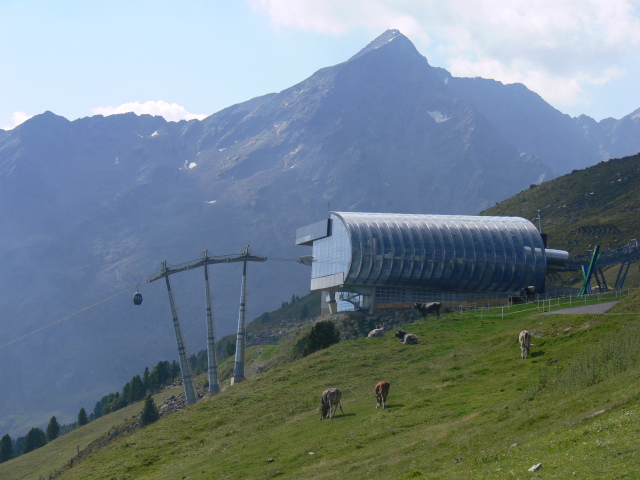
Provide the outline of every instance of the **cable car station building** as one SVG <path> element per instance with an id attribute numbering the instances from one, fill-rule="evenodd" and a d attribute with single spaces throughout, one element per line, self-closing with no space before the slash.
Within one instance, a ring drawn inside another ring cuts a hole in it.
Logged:
<path id="1" fill-rule="evenodd" d="M 566 251 L 546 249 L 542 236 L 530 221 L 517 217 L 465 216 L 331 212 L 329 218 L 296 230 L 296 245 L 312 246 L 311 269 L 311 289 L 324 291 L 322 308 L 332 312 L 359 309 L 370 310 L 394 306 L 406 307 L 415 302 L 472 300 L 482 298 L 504 298 L 528 286 L 535 286 L 538 291 L 543 291 L 546 269 L 563 269 L 570 256 Z"/>

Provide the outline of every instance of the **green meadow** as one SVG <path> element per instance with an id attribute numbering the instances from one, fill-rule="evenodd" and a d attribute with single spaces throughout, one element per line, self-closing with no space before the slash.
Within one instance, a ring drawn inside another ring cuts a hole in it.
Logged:
<path id="1" fill-rule="evenodd" d="M 576 478 L 587 479 L 640 478 L 640 464 L 636 440 L 640 433 L 640 391 L 638 353 L 640 346 L 640 291 L 634 290 L 605 314 L 541 315 L 535 303 L 503 311 L 467 311 L 431 317 L 406 326 L 420 337 L 419 345 L 400 345 L 389 331 L 386 337 L 346 341 L 297 361 L 274 367 L 143 429 L 128 431 L 125 427 L 142 404 L 105 416 L 35 451 L 0 466 L 0 478 L 46 478 L 57 469 L 63 479 L 209 479 L 462 478 Z M 326 387 L 338 387 L 342 393 L 342 409 L 333 420 L 319 421 L 319 397 Z M 392 384 L 385 410 L 377 409 L 372 387 L 381 379 Z M 517 336 L 526 327 L 533 335 L 530 359 L 522 361 Z M 288 348 L 284 345 L 264 350 L 272 359 Z M 69 461 L 76 454 L 76 442 L 82 451 L 80 460 Z M 247 358 L 256 358 L 256 347 L 251 348 Z M 100 421 L 112 423 L 109 427 L 97 428 Z M 543 464 L 537 472 L 528 471 L 535 464 Z"/>

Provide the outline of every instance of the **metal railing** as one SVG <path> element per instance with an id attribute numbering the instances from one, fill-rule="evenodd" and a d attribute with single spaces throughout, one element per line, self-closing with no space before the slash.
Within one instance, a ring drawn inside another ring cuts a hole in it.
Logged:
<path id="1" fill-rule="evenodd" d="M 578 297 L 572 295 L 542 298 L 544 296 L 539 296 L 533 301 L 523 304 L 519 304 L 489 307 L 466 307 L 460 306 L 460 313 L 471 310 L 474 311 L 470 315 L 480 318 L 499 317 L 503 320 L 506 316 L 528 312 L 537 312 L 541 313 L 559 309 L 598 304 L 604 301 L 613 301 L 627 296 L 632 288 L 628 288 L 624 290 L 617 290 L 601 293 L 600 292 L 589 295 L 585 295 Z"/>

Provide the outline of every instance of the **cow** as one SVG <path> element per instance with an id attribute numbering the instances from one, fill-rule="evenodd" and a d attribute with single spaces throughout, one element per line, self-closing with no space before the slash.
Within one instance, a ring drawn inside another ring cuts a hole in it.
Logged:
<path id="1" fill-rule="evenodd" d="M 531 335 L 529 331 L 523 330 L 519 335 L 519 341 L 521 349 L 521 359 L 528 359 L 529 351 L 531 343 Z"/>
<path id="2" fill-rule="evenodd" d="M 440 316 L 441 302 L 436 302 L 426 303 L 416 302 L 412 308 L 418 311 L 425 319 L 429 313 L 436 313 L 438 320 Z"/>
<path id="3" fill-rule="evenodd" d="M 340 402 L 341 396 L 341 392 L 336 388 L 328 388 L 322 393 L 321 400 L 321 416 L 320 420 L 326 418 L 333 419 L 335 413 L 338 407 L 339 406 L 342 413 L 344 413 Z"/>
<path id="4" fill-rule="evenodd" d="M 396 334 L 395 333 L 395 337 L 400 338 L 399 343 L 404 344 L 417 344 L 418 342 L 418 338 L 415 334 L 402 330 L 398 330 Z"/>
<path id="5" fill-rule="evenodd" d="M 368 333 L 368 338 L 375 337 L 383 337 L 384 335 L 384 328 L 380 325 L 376 325 L 376 328 Z"/>
<path id="6" fill-rule="evenodd" d="M 537 292 L 535 286 L 526 286 L 528 287 L 523 287 L 521 290 L 521 295 L 525 297 L 527 301 L 532 300 L 535 296 Z"/>
<path id="7" fill-rule="evenodd" d="M 375 386 L 374 390 L 377 402 L 376 409 L 380 406 L 385 410 L 385 404 L 387 396 L 389 391 L 390 385 L 387 381 L 379 381 Z"/>

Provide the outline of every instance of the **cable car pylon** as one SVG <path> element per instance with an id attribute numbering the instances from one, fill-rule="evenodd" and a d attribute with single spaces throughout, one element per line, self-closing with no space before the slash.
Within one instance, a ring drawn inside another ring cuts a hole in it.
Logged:
<path id="1" fill-rule="evenodd" d="M 182 375 L 183 379 L 183 385 L 185 390 L 186 404 L 189 405 L 196 403 L 197 399 L 193 383 L 191 368 L 186 354 L 186 350 L 176 308 L 170 283 L 169 275 L 165 275 L 165 279 L 169 297 L 173 320 Z M 166 271 L 167 268 L 166 261 L 164 261 L 163 266 Z"/>
<path id="2" fill-rule="evenodd" d="M 169 267 L 166 261 L 161 262 L 161 272 L 149 278 L 145 283 L 149 283 L 165 277 L 167 286 L 173 319 L 187 405 L 191 405 L 197 401 L 193 384 L 191 369 L 186 353 L 186 348 L 184 342 L 169 280 L 169 276 L 176 273 L 201 267 L 205 268 L 205 290 L 207 306 L 207 340 L 208 360 L 209 394 L 214 395 L 219 392 L 219 382 L 217 368 L 217 356 L 215 346 L 215 335 L 211 297 L 209 282 L 208 265 L 223 263 L 243 262 L 243 273 L 241 291 L 240 309 L 236 347 L 236 362 L 232 384 L 244 380 L 244 359 L 246 340 L 246 264 L 250 261 L 264 262 L 268 258 L 253 254 L 247 244 L 238 255 L 209 256 L 208 251 L 204 250 L 201 258 L 191 262 Z M 142 301 L 141 294 L 138 300 Z"/>
<path id="3" fill-rule="evenodd" d="M 206 300 L 207 306 L 206 310 L 207 322 L 207 342 L 208 364 L 209 396 L 212 396 L 220 392 L 219 385 L 217 365 L 217 354 L 215 346 L 215 332 L 213 320 L 213 315 L 208 272 L 208 264 L 204 264 L 205 290 Z M 208 258 L 208 252 L 206 249 L 203 253 L 204 258 Z"/>

